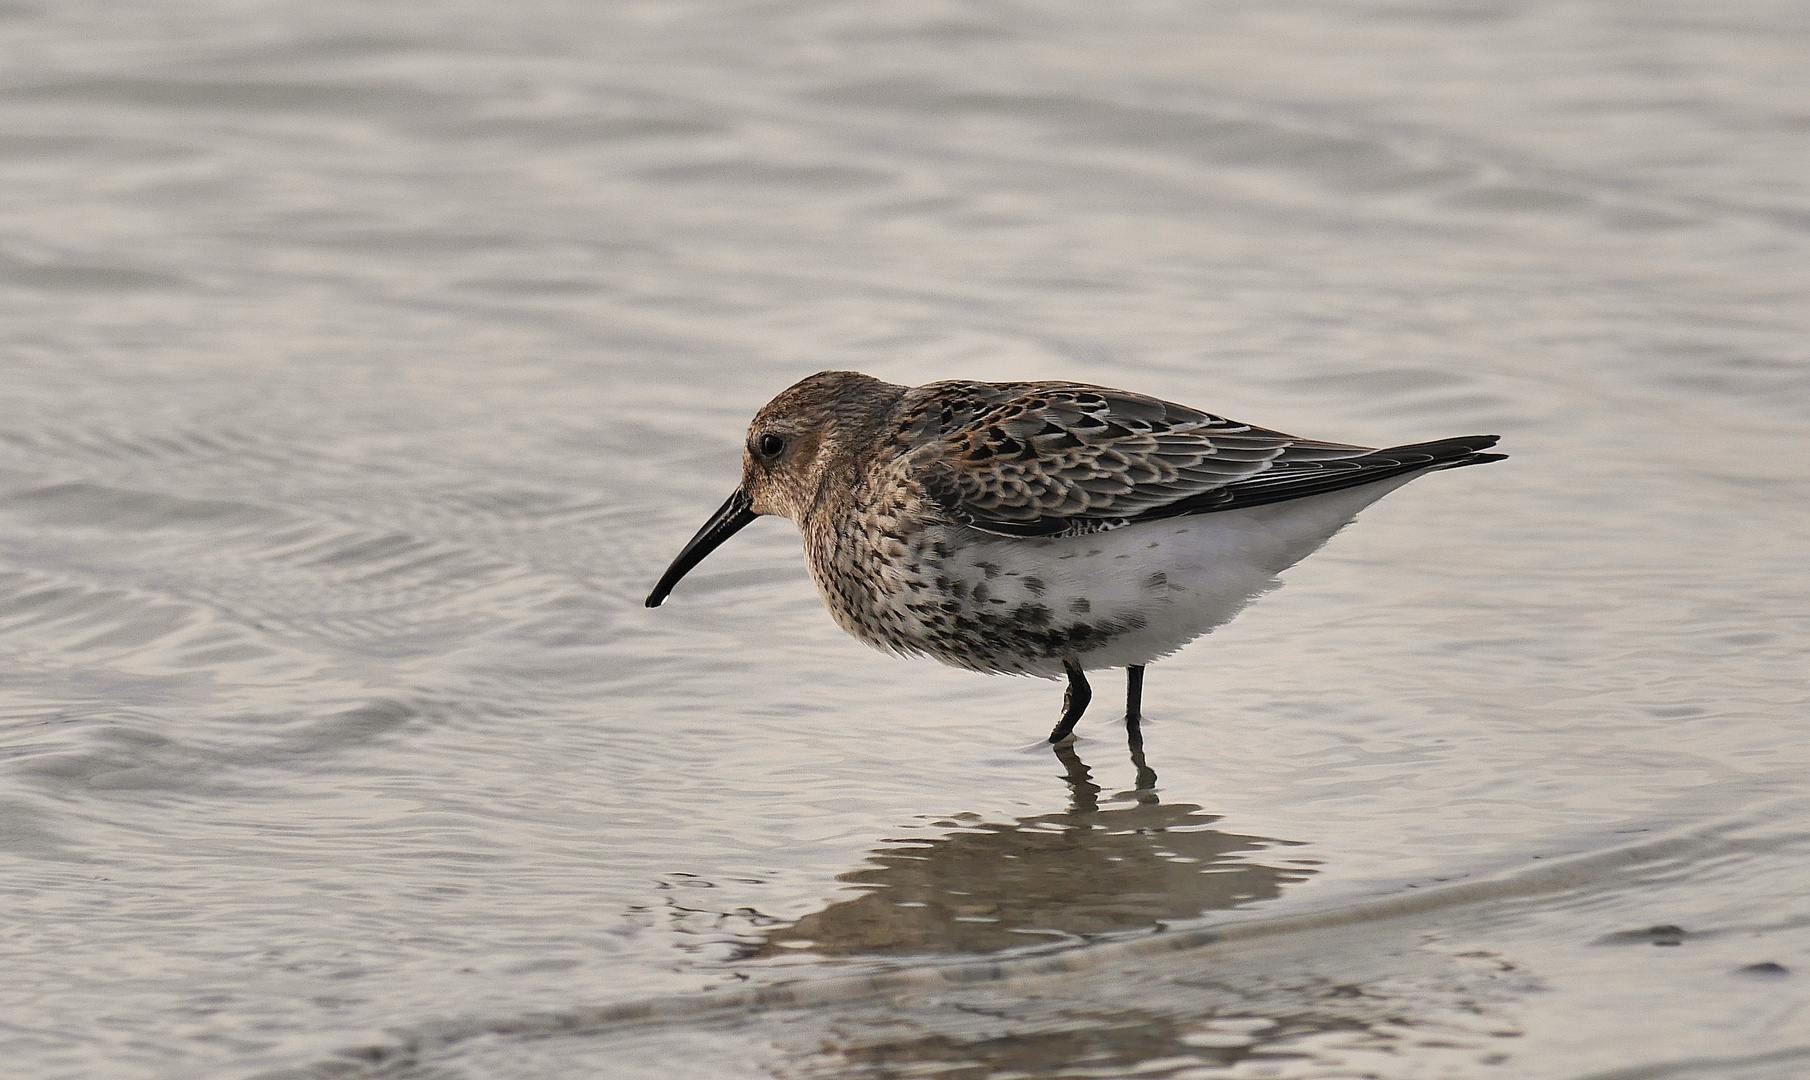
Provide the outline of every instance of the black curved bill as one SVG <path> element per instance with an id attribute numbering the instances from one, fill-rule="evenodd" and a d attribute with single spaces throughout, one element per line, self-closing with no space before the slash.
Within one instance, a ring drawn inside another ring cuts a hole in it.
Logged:
<path id="1" fill-rule="evenodd" d="M 659 580 L 645 601 L 645 606 L 652 608 L 660 606 L 677 583 L 693 568 L 720 545 L 759 516 L 751 510 L 749 497 L 739 487 L 683 548 Z"/>

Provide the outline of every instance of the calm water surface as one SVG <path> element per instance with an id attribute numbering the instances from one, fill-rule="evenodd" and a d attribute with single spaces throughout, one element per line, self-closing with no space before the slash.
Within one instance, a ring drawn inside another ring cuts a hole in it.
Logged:
<path id="1" fill-rule="evenodd" d="M 1121 1077 L 1798 1078 L 1810 1069 L 1810 433 L 1810 18 L 1796 2 L 756 2 L 19 0 L 0 15 L 0 840 L 5 1071 L 28 1078 Z M 1231 626 L 1149 671 L 1147 759 L 1133 762 L 1104 706 L 1071 755 L 1041 747 L 1061 690 L 868 653 L 824 615 L 786 522 L 752 526 L 651 613 L 639 601 L 668 559 L 733 485 L 745 420 L 780 387 L 832 366 L 894 379 L 1062 377 L 1130 387 L 1292 432 L 1377 445 L 1499 431 L 1508 463 L 1426 478 L 1383 502 Z"/>

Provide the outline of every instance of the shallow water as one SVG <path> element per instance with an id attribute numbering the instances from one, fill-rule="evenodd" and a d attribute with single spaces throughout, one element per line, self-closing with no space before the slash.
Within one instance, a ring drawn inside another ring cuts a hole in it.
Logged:
<path id="1" fill-rule="evenodd" d="M 1040 3 L 200 3 L 49 0 L 0 5 L 0 732 L 5 1051 L 10 1075 L 37 1077 L 1498 1077 L 1799 1077 L 1810 1067 L 1810 576 L 1810 477 L 1810 19 L 1791 3 Z M 1424 478 L 1378 505 L 1228 628 L 1149 669 L 1145 761 L 1129 759 L 1106 677 L 1073 756 L 1041 747 L 1061 690 L 871 654 L 832 626 L 807 582 L 790 525 L 763 520 L 716 554 L 657 612 L 639 606 L 648 584 L 734 483 L 745 420 L 780 387 L 830 366 L 895 379 L 1062 377 L 1129 387 L 1288 431 L 1378 445 L 1499 431 L 1509 462 Z"/>

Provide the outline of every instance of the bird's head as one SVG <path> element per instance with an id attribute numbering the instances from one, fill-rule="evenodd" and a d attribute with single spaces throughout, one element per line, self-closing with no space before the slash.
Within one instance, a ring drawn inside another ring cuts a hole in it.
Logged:
<path id="1" fill-rule="evenodd" d="M 783 516 L 801 525 L 837 485 L 851 484 L 884 430 L 887 414 L 905 389 L 850 370 L 815 373 L 788 388 L 761 408 L 749 426 L 743 449 L 742 483 L 681 551 L 645 601 L 648 607 L 659 606 L 679 580 L 724 541 L 761 515 Z"/>

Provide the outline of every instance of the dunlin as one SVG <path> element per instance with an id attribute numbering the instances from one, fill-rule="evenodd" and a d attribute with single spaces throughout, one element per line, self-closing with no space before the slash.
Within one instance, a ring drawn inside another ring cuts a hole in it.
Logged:
<path id="1" fill-rule="evenodd" d="M 747 431 L 741 485 L 682 549 L 645 601 L 656 608 L 690 569 L 758 515 L 786 516 L 800 528 L 811 575 L 836 622 L 857 638 L 886 652 L 920 655 L 970 670 L 1068 679 L 1063 711 L 1049 742 L 1067 741 L 1092 697 L 1085 671 L 1127 667 L 1127 727 L 1132 746 L 1142 745 L 1139 724 L 1144 666 L 1229 620 L 1370 504 L 1423 473 L 1492 461 L 1496 435 L 1467 436 L 1383 449 L 1297 438 L 1132 392 L 1078 383 L 946 381 L 906 388 L 853 372 L 822 372 L 800 381 L 763 406 Z"/>

